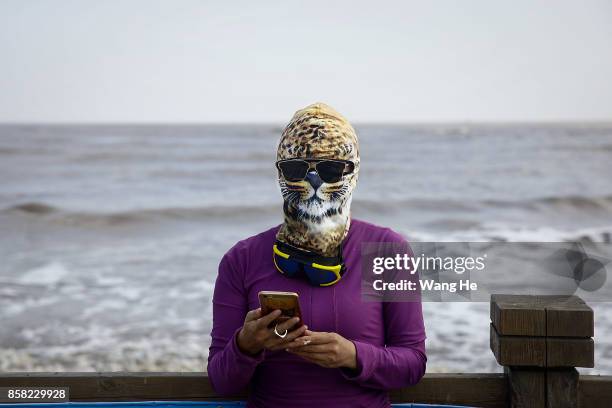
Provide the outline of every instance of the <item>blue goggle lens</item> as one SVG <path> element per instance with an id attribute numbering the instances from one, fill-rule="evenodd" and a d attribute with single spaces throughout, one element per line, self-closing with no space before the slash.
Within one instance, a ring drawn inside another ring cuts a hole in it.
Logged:
<path id="1" fill-rule="evenodd" d="M 277 265 L 282 271 L 284 273 L 290 277 L 296 275 L 299 270 L 300 264 L 296 261 L 279 256 L 275 253 L 275 261 Z"/>
<path id="2" fill-rule="evenodd" d="M 331 283 L 337 279 L 337 276 L 331 271 L 315 268 L 309 265 L 304 265 L 304 271 L 311 283 L 318 285 Z"/>

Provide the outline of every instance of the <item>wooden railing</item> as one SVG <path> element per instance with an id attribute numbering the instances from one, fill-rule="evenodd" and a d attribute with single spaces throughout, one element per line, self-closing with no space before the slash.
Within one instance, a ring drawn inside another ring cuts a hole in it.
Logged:
<path id="1" fill-rule="evenodd" d="M 478 407 L 591 408 L 612 408 L 612 376 L 577 375 L 576 366 L 593 366 L 593 314 L 591 309 L 577 297 L 518 297 L 493 295 L 491 303 L 491 347 L 499 363 L 504 366 L 504 374 L 426 374 L 417 386 L 390 391 L 392 402 L 416 402 L 434 404 L 452 404 Z M 246 399 L 246 391 L 229 398 L 221 398 L 214 393 L 206 373 L 0 373 L 0 387 L 70 387 L 70 401 L 124 401 L 179 400 L 210 401 Z"/>
<path id="2" fill-rule="evenodd" d="M 70 387 L 70 401 L 106 401 L 193 400 L 211 401 L 228 400 L 245 400 L 247 395 L 246 391 L 231 397 L 222 398 L 216 395 L 205 373 L 17 373 L 13 374 L 0 374 L 0 386 L 31 387 L 37 386 Z M 451 403 L 472 406 L 497 407 L 506 407 L 508 399 L 508 387 L 504 374 L 427 374 L 417 386 L 392 391 L 391 397 L 394 402 L 403 402 L 416 401 L 428 403 Z"/>
<path id="3" fill-rule="evenodd" d="M 70 387 L 70 401 L 80 402 L 89 401 L 138 401 L 171 400 L 214 401 L 225 400 L 246 400 L 246 392 L 227 398 L 220 397 L 215 394 L 205 373 L 2 373 L 0 377 L 0 387 Z M 490 408 L 517 406 L 540 407 L 538 400 L 528 400 L 520 398 L 522 405 L 512 401 L 508 376 L 501 374 L 426 374 L 417 386 L 391 391 L 391 402 L 418 402 L 432 404 L 451 404 Z M 583 375 L 579 377 L 575 402 L 579 408 L 609 408 L 612 404 L 612 376 Z M 559 407 L 572 405 L 562 403 Z"/>

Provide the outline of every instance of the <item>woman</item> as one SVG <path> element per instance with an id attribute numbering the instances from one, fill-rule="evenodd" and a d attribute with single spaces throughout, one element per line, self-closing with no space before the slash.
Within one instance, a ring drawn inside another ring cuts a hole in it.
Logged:
<path id="1" fill-rule="evenodd" d="M 213 387 L 221 395 L 236 394 L 249 386 L 248 407 L 390 407 L 387 390 L 416 384 L 424 374 L 426 365 L 424 324 L 420 302 L 363 302 L 361 298 L 361 243 L 366 242 L 406 243 L 401 236 L 389 229 L 350 218 L 351 194 L 356 185 L 359 168 L 358 142 L 354 129 L 341 115 L 325 104 L 317 103 L 298 111 L 284 130 L 278 146 L 277 165 L 284 204 L 284 224 L 239 242 L 225 254 L 220 263 L 213 299 L 213 323 L 208 364 L 208 374 Z M 259 307 L 258 292 L 263 290 L 298 292 L 300 300 L 303 324 L 294 318 L 272 329 L 267 326 L 281 313 L 277 310 L 263 317 Z M 312 269 L 307 261 L 300 268 L 283 259 L 307 259 L 324 268 Z"/>

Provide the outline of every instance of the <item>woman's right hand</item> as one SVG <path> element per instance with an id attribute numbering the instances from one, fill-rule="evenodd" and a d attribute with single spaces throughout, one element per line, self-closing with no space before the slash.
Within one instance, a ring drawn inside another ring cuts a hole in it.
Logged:
<path id="1" fill-rule="evenodd" d="M 284 349 L 284 345 L 290 342 L 304 333 L 308 326 L 303 325 L 292 331 L 289 330 L 299 322 L 299 317 L 294 317 L 282 323 L 277 326 L 277 331 L 281 333 L 288 331 L 286 336 L 282 338 L 276 335 L 273 328 L 268 328 L 268 325 L 281 314 L 281 310 L 277 309 L 263 317 L 261 308 L 250 310 L 247 314 L 243 326 L 238 335 L 237 342 L 239 349 L 247 354 L 254 355 L 265 349 L 273 351 Z"/>

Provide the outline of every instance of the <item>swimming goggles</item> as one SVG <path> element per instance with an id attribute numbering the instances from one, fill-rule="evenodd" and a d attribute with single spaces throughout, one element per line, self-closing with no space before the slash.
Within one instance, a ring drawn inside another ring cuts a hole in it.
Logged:
<path id="1" fill-rule="evenodd" d="M 294 182 L 304 180 L 310 170 L 314 168 L 321 179 L 327 183 L 335 183 L 340 181 L 344 175 L 354 172 L 354 163 L 347 160 L 323 159 L 287 159 L 285 160 L 280 160 L 276 162 L 276 167 L 282 174 L 287 181 Z"/>
<path id="2" fill-rule="evenodd" d="M 308 251 L 297 248 L 277 240 L 273 246 L 273 261 L 278 271 L 290 278 L 300 277 L 305 275 L 310 284 L 316 286 L 330 286 L 338 282 L 345 272 L 345 267 L 341 255 L 334 257 L 323 257 Z"/>

